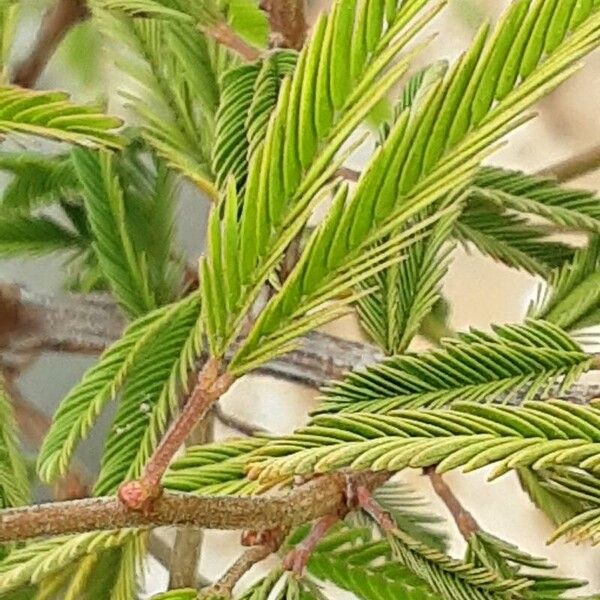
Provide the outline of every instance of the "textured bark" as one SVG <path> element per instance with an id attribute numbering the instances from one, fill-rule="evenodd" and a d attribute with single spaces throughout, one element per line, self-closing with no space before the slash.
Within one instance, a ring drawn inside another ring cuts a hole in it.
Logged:
<path id="1" fill-rule="evenodd" d="M 0 315 L 9 307 L 13 316 L 3 329 L 4 335 L 0 340 L 0 364 L 9 367 L 19 358 L 14 355 L 20 347 L 33 348 L 48 351 L 58 351 L 88 354 L 99 354 L 120 337 L 125 325 L 125 320 L 115 303 L 106 295 L 97 294 L 79 295 L 54 295 L 35 294 L 17 286 L 5 284 L 0 286 Z M 349 370 L 374 363 L 384 355 L 372 345 L 348 341 L 314 331 L 301 340 L 299 349 L 262 367 L 260 372 L 317 387 Z"/>
<path id="2" fill-rule="evenodd" d="M 200 496 L 166 493 L 159 497 L 148 511 L 131 511 L 114 496 L 45 504 L 0 511 L 0 542 L 17 541 L 37 537 L 136 527 L 145 528 L 161 526 L 180 525 L 227 530 L 251 529 L 262 530 L 292 527 L 338 511 L 341 506 L 346 506 L 345 497 L 347 478 L 338 472 L 313 479 L 305 485 L 287 493 L 269 496 L 242 497 L 220 496 Z M 354 480 L 371 488 L 378 487 L 390 477 L 387 472 L 375 473 L 366 473 L 351 475 Z"/>

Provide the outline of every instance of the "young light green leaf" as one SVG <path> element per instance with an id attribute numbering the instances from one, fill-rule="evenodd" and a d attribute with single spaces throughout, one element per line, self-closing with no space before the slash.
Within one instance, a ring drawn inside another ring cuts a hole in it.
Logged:
<path id="1" fill-rule="evenodd" d="M 256 453 L 255 475 L 259 471 L 261 480 L 265 482 L 294 474 L 321 473 L 346 468 L 353 470 L 383 470 L 396 471 L 433 466 L 441 473 L 461 467 L 465 473 L 497 463 L 490 477 L 496 478 L 513 469 L 528 467 L 538 470 L 559 466 L 575 467 L 597 476 L 600 472 L 600 405 L 577 406 L 563 400 L 526 402 L 519 406 L 504 406 L 465 402 L 455 403 L 452 409 L 427 409 L 397 410 L 389 415 L 362 413 L 317 416 L 308 426 L 291 436 L 272 442 Z"/>
<path id="2" fill-rule="evenodd" d="M 329 180 L 339 166 L 338 151 L 379 100 L 384 97 L 407 69 L 410 57 L 400 58 L 391 68 L 387 68 L 400 51 L 437 11 L 439 6 L 424 15 L 418 15 L 426 0 L 395 3 L 388 14 L 390 21 L 387 30 L 381 13 L 375 9 L 370 20 L 355 0 L 344 0 L 335 4 L 330 15 L 320 18 L 309 41 L 300 54 L 294 74 L 284 80 L 262 144 L 252 153 L 240 216 L 238 198 L 228 199 L 226 207 L 218 206 L 211 217 L 210 236 L 202 277 L 205 296 L 214 299 L 203 307 L 216 311 L 205 314 L 206 326 L 213 353 L 219 355 L 233 342 L 248 311 L 291 240 L 300 232 L 319 198 L 318 192 Z M 348 53 L 352 58 L 352 69 L 345 64 Z M 375 6 L 383 7 L 385 0 L 376 0 Z M 224 256 L 237 256 L 233 262 Z M 369 43 L 363 44 L 368 31 Z"/>
<path id="3" fill-rule="evenodd" d="M 466 184 L 478 164 L 493 148 L 493 144 L 521 122 L 522 112 L 572 73 L 577 60 L 600 42 L 600 11 L 595 10 L 583 24 L 569 31 L 570 16 L 556 9 L 556 18 L 546 22 L 547 14 L 555 11 L 555 0 L 540 0 L 534 9 L 528 0 L 521 0 L 511 5 L 489 40 L 487 25 L 481 29 L 470 49 L 443 80 L 429 90 L 428 97 L 396 121 L 391 134 L 363 174 L 353 198 L 347 202 L 344 189 L 337 194 L 327 219 L 313 234 L 301 259 L 281 290 L 269 303 L 232 361 L 232 371 L 240 373 L 292 348 L 295 337 L 342 314 L 345 301 L 327 304 L 348 291 L 348 283 L 355 284 L 385 267 L 386 253 L 363 256 L 368 247 L 449 192 Z M 555 39 L 554 53 L 542 54 L 543 41 L 527 37 L 531 27 Z M 212 327 L 216 339 L 218 327 Z"/>
<path id="4" fill-rule="evenodd" d="M 123 139 L 114 131 L 121 126 L 121 120 L 102 114 L 97 108 L 74 104 L 69 101 L 68 95 L 61 92 L 41 92 L 11 86 L 0 88 L 0 134 L 22 134 L 39 136 L 77 144 L 91 144 L 102 147 L 119 148 L 123 145 Z"/>

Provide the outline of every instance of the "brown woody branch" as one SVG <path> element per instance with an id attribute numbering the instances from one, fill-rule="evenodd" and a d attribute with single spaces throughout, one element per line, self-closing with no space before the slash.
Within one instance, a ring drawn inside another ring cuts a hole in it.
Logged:
<path id="1" fill-rule="evenodd" d="M 34 87 L 38 79 L 48 62 L 67 33 L 72 27 L 88 18 L 89 12 L 84 0 L 58 0 L 46 14 L 42 22 L 36 38 L 34 46 L 30 54 L 16 69 L 12 78 L 13 83 L 19 86 L 29 88 Z"/>
<path id="2" fill-rule="evenodd" d="M 99 354 L 120 337 L 125 326 L 125 322 L 117 306 L 108 296 L 96 294 L 82 295 L 54 295 L 34 294 L 16 285 L 0 284 L 0 363 L 8 367 L 19 362 L 18 352 L 20 348 L 34 348 L 45 351 Z M 319 333 L 312 333 L 304 338 L 298 351 L 273 361 L 261 369 L 262 373 L 271 375 L 317 387 L 351 369 L 371 364 L 381 359 L 382 355 L 378 349 L 371 345 L 347 341 Z"/>
<path id="3" fill-rule="evenodd" d="M 216 583 L 203 589 L 198 596 L 199 599 L 220 598 L 230 598 L 234 588 L 243 576 L 255 565 L 268 557 L 277 550 L 277 544 L 264 544 L 247 549 L 231 566 L 227 571 Z"/>
<path id="4" fill-rule="evenodd" d="M 258 59 L 260 55 L 259 51 L 250 46 L 239 37 L 226 22 L 222 22 L 211 26 L 203 28 L 204 32 L 220 44 L 231 49 L 247 61 L 251 62 Z"/>
<path id="5" fill-rule="evenodd" d="M 148 511 L 131 511 L 115 497 L 104 497 L 53 503 L 11 509 L 0 511 L 0 542 L 17 541 L 38 537 L 80 533 L 94 531 L 181 525 L 223 530 L 256 529 L 261 530 L 292 527 L 338 511 L 340 506 L 345 506 L 345 493 L 347 477 L 339 473 L 333 473 L 312 480 L 305 485 L 289 492 L 270 496 L 239 497 L 225 496 L 199 496 L 166 492 L 155 501 Z M 359 483 L 373 489 L 385 482 L 390 474 L 365 472 L 351 476 Z"/>
<path id="6" fill-rule="evenodd" d="M 118 494 L 120 500 L 131 510 L 146 511 L 151 507 L 161 492 L 160 482 L 170 463 L 172 458 L 197 425 L 201 424 L 209 414 L 214 403 L 227 391 L 234 381 L 233 377 L 227 373 L 220 373 L 221 365 L 216 359 L 211 358 L 205 364 L 198 375 L 197 381 L 181 412 L 163 436 L 146 464 L 140 480 L 126 482 L 120 488 Z"/>
<path id="7" fill-rule="evenodd" d="M 438 496 L 445 504 L 452 516 L 463 538 L 468 541 L 471 536 L 480 530 L 479 525 L 469 511 L 464 508 L 452 490 L 447 484 L 441 475 L 436 471 L 435 466 L 424 468 L 424 474 L 428 476 L 434 490 Z"/>
<path id="8" fill-rule="evenodd" d="M 48 10 L 39 28 L 34 45 L 30 53 L 16 68 L 12 77 L 12 83 L 21 87 L 30 88 L 34 87 L 49 61 L 66 35 L 73 27 L 89 18 L 90 13 L 85 0 L 57 0 L 53 7 Z M 219 43 L 229 48 L 248 61 L 253 61 L 259 58 L 260 53 L 244 42 L 225 22 L 204 28 L 204 32 L 215 39 Z"/>
<path id="9" fill-rule="evenodd" d="M 260 5 L 262 9 L 266 11 L 268 15 L 272 34 L 272 42 L 275 46 L 295 49 L 300 50 L 305 43 L 308 26 L 306 21 L 305 12 L 305 0 L 262 0 Z"/>
<path id="10" fill-rule="evenodd" d="M 35 347 L 43 350 L 99 354 L 120 337 L 124 326 L 124 321 L 116 305 L 107 296 L 93 295 L 53 295 L 33 294 L 18 286 L 0 285 L 0 365 L 9 366 L 19 360 L 16 352 L 20 346 Z M 301 339 L 298 349 L 274 360 L 258 369 L 260 373 L 269 375 L 318 388 L 350 371 L 374 364 L 384 358 L 380 350 L 371 344 L 349 341 L 318 332 L 312 332 Z M 600 385 L 576 384 L 560 394 L 560 398 L 577 403 L 584 403 L 600 396 Z M 9 304 L 13 307 L 9 310 L 3 308 Z"/>

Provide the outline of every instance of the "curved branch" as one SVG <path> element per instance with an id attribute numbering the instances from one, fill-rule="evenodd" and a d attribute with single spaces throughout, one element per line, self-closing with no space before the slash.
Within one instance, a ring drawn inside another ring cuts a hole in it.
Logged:
<path id="1" fill-rule="evenodd" d="M 16 85 L 27 88 L 34 87 L 39 77 L 60 43 L 71 28 L 88 18 L 90 14 L 84 0 L 58 0 L 55 4 L 46 14 L 41 24 L 32 52 L 17 68 L 13 74 L 12 81 Z"/>
<path id="2" fill-rule="evenodd" d="M 428 476 L 434 490 L 438 496 L 444 503 L 451 514 L 461 534 L 466 541 L 475 533 L 481 530 L 476 520 L 468 510 L 464 508 L 452 490 L 443 478 L 441 474 L 437 472 L 434 466 L 424 468 L 424 474 Z"/>

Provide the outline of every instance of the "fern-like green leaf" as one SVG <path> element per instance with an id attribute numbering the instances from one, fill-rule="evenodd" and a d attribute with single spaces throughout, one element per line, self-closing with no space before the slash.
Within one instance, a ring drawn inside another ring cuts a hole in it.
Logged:
<path id="1" fill-rule="evenodd" d="M 121 388 L 117 411 L 104 447 L 100 472 L 94 488 L 95 495 L 107 495 L 115 492 L 119 484 L 129 478 L 138 478 L 144 465 L 163 434 L 170 420 L 179 410 L 180 400 L 188 391 L 188 378 L 200 356 L 202 347 L 201 330 L 198 324 L 200 309 L 198 296 L 193 294 L 170 311 L 166 320 L 145 339 L 127 372 L 127 376 Z"/>
<path id="2" fill-rule="evenodd" d="M 388 481 L 374 492 L 373 497 L 392 517 L 400 529 L 408 534 L 414 539 L 440 551 L 447 551 L 447 546 L 446 534 L 439 527 L 445 520 L 431 512 L 428 501 L 418 494 L 408 485 L 402 482 L 394 481 Z"/>
<path id="3" fill-rule="evenodd" d="M 113 545 L 113 541 L 105 545 L 105 540 L 99 540 L 98 547 L 87 553 L 66 571 L 67 576 L 61 571 L 49 575 L 39 582 L 41 600 L 49 587 L 49 598 L 53 598 L 51 589 L 53 584 L 62 587 L 60 594 L 61 600 L 130 600 L 137 597 L 139 590 L 137 573 L 141 567 L 141 560 L 145 554 L 148 533 L 143 531 L 133 532 L 128 536 L 122 536 L 120 544 Z"/>
<path id="4" fill-rule="evenodd" d="M 39 154 L 27 153 L 0 153 L 0 170 L 4 171 L 13 175 L 12 179 L 4 189 L 2 196 L 1 205 L 3 209 L 18 209 L 27 210 L 61 200 L 73 199 L 80 191 L 80 185 L 72 163 L 68 156 L 47 157 Z"/>
<path id="5" fill-rule="evenodd" d="M 591 364 L 591 358 L 558 327 L 544 321 L 529 321 L 523 325 L 496 326 L 493 335 L 474 330 L 442 342 L 442 349 L 418 354 L 409 354 L 391 358 L 375 366 L 350 374 L 343 380 L 325 389 L 324 403 L 315 412 L 387 412 L 399 408 L 447 406 L 456 400 L 487 402 L 497 401 L 508 402 L 520 392 L 528 399 L 545 393 L 555 382 L 562 381 L 556 393 L 568 388 Z"/>
<path id="6" fill-rule="evenodd" d="M 143 233 L 147 233 L 147 220 L 141 217 L 151 218 L 156 215 L 139 213 L 142 204 L 138 202 L 127 202 L 126 189 L 119 176 L 117 161 L 115 155 L 102 151 L 77 150 L 73 154 L 74 163 L 84 191 L 86 211 L 94 239 L 94 247 L 103 272 L 118 300 L 131 317 L 136 317 L 142 315 L 157 307 L 158 303 L 156 289 L 153 285 L 149 263 L 150 258 L 149 248 L 159 240 L 145 238 L 144 234 L 135 237 L 140 225 L 144 228 Z M 163 244 L 154 250 L 165 255 L 164 240 L 160 240 Z M 166 239 L 166 253 L 170 251 L 170 240 Z M 156 196 L 164 201 L 170 199 L 160 195 Z M 142 199 L 154 207 L 147 197 Z M 165 263 L 164 257 L 161 262 L 164 269 Z"/>
<path id="7" fill-rule="evenodd" d="M 361 324 L 376 343 L 388 354 L 398 354 L 404 351 L 439 298 L 439 284 L 446 271 L 452 245 L 442 248 L 447 242 L 459 213 L 455 211 L 441 219 L 427 230 L 423 238 L 409 246 L 403 259 L 362 282 L 359 287 L 370 292 L 357 301 L 358 314 Z M 447 69 L 446 63 L 435 63 L 412 76 L 404 87 L 399 103 L 395 107 L 394 122 L 401 116 L 402 112 L 426 98 L 427 91 L 444 75 Z M 443 209 L 444 205 L 452 205 L 454 200 L 451 195 L 442 205 L 425 210 L 421 218 L 430 217 L 434 211 Z M 386 122 L 382 129 L 382 141 L 390 135 L 391 125 Z"/>
<path id="8" fill-rule="evenodd" d="M 470 49 L 447 76 L 428 92 L 428 97 L 397 120 L 390 135 L 361 177 L 355 194 L 349 201 L 344 188 L 337 194 L 327 218 L 314 232 L 302 257 L 278 294 L 270 301 L 232 362 L 233 372 L 243 372 L 291 348 L 296 337 L 341 313 L 347 299 L 331 305 L 327 303 L 348 292 L 349 282 L 355 284 L 385 267 L 389 256 L 381 251 L 365 255 L 366 249 L 452 190 L 460 190 L 473 174 L 474 169 L 498 139 L 520 123 L 522 111 L 568 76 L 585 48 L 594 48 L 600 40 L 600 13 L 595 11 L 585 23 L 569 31 L 570 16 L 559 10 L 553 0 L 542 0 L 534 4 L 527 0 L 513 3 L 489 40 L 487 25 L 481 29 Z M 552 52 L 538 36 L 553 40 Z"/>
<path id="9" fill-rule="evenodd" d="M 267 128 L 270 115 L 277 101 L 278 94 L 283 78 L 292 72 L 296 63 L 297 53 L 289 51 L 281 50 L 268 55 L 262 62 L 237 67 L 224 74 L 221 84 L 221 105 L 216 117 L 216 129 L 213 156 L 213 169 L 218 187 L 224 190 L 226 180 L 230 175 L 235 178 L 239 189 L 243 189 L 246 179 L 249 160 L 253 153 L 263 140 Z"/>
<path id="10" fill-rule="evenodd" d="M 66 94 L 59 92 L 41 92 L 15 87 L 0 87 L 0 134 L 22 134 L 46 137 L 66 142 L 81 144 L 91 143 L 102 147 L 118 148 L 122 146 L 124 140 L 114 131 L 122 125 L 119 119 L 104 115 L 95 108 L 75 104 L 70 102 Z"/>
<path id="11" fill-rule="evenodd" d="M 22 452 L 19 446 L 16 433 L 16 425 L 10 398 L 6 392 L 2 381 L 0 379 L 0 508 L 24 505 L 28 503 L 30 495 L 28 475 Z"/>
<path id="12" fill-rule="evenodd" d="M 517 547 L 498 538 L 482 531 L 478 531 L 471 536 L 468 543 L 465 561 L 475 565 L 484 567 L 498 573 L 505 579 L 512 579 L 523 577 L 529 581 L 529 585 L 523 593 L 524 598 L 540 600 L 548 598 L 564 598 L 563 594 L 586 584 L 582 581 L 552 576 L 548 571 L 556 568 L 545 559 L 536 557 L 522 551 Z"/>
<path id="13" fill-rule="evenodd" d="M 462 467 L 465 472 L 498 463 L 490 478 L 497 477 L 514 468 L 530 467 L 536 470 L 554 466 L 576 467 L 597 475 L 600 471 L 600 406 L 593 404 L 585 407 L 562 401 L 528 401 L 520 406 L 483 405 L 470 402 L 458 402 L 450 409 L 431 409 L 397 410 L 391 415 L 374 415 L 370 413 L 356 413 L 352 415 L 323 415 L 315 418 L 311 424 L 291 437 L 273 442 L 257 452 L 257 456 L 276 456 L 255 467 L 261 471 L 263 480 L 295 473 L 322 472 L 343 468 L 399 471 L 408 467 L 420 468 L 435 465 L 439 473 Z"/>
<path id="14" fill-rule="evenodd" d="M 180 171 L 210 197 L 216 196 L 210 168 L 210 150 L 212 143 L 213 122 L 219 95 L 214 57 L 215 53 L 193 24 L 184 21 L 175 23 L 158 19 L 127 19 L 100 8 L 94 13 L 104 32 L 125 48 L 125 52 L 117 60 L 117 65 L 135 84 L 132 91 L 123 93 L 128 105 L 141 121 L 142 132 L 146 140 L 169 165 Z"/>
<path id="15" fill-rule="evenodd" d="M 68 570 L 76 560 L 99 550 L 104 550 L 122 546 L 124 542 L 131 538 L 133 531 L 126 529 L 117 532 L 92 532 L 70 536 L 57 537 L 47 540 L 31 542 L 20 548 L 15 549 L 4 559 L 0 563 L 0 593 L 10 591 L 27 584 L 37 584 L 46 578 L 63 570 Z"/>
<path id="16" fill-rule="evenodd" d="M 297 578 L 277 567 L 271 571 L 268 575 L 253 585 L 239 596 L 240 600 L 268 600 L 273 594 L 277 589 L 277 597 L 287 600 L 325 600 L 325 597 L 318 586 L 307 577 Z"/>
<path id="17" fill-rule="evenodd" d="M 124 12 L 137 17 L 151 17 L 155 19 L 162 19 L 178 24 L 183 23 L 201 28 L 218 27 L 226 23 L 243 39 L 254 46 L 265 47 L 268 40 L 269 27 L 266 14 L 259 8 L 256 0 L 206 0 L 201 3 L 190 0 L 179 0 L 174 2 L 169 0 L 103 0 L 98 3 L 101 7 Z"/>
<path id="18" fill-rule="evenodd" d="M 545 473 L 532 470 L 533 469 L 523 467 L 516 470 L 521 487 L 529 497 L 533 504 L 547 516 L 553 525 L 558 526 L 572 518 L 583 511 L 581 504 L 577 499 L 553 489 L 548 480 Z"/>
<path id="19" fill-rule="evenodd" d="M 3 0 L 0 3 L 0 84 L 8 84 L 9 76 L 7 65 L 12 45 L 18 17 L 19 9 L 19 2 L 16 0 Z"/>
<path id="20" fill-rule="evenodd" d="M 500 600 L 512 595 L 519 597 L 522 590 L 528 587 L 529 583 L 525 577 L 504 578 L 498 573 L 488 568 L 479 566 L 466 562 L 454 559 L 415 540 L 398 529 L 393 534 L 388 536 L 394 557 L 414 573 L 427 582 L 430 588 L 446 600 L 453 600 L 457 598 L 463 598 L 471 600 Z"/>
<path id="21" fill-rule="evenodd" d="M 502 211 L 492 205 L 481 204 L 476 202 L 467 207 L 457 224 L 454 233 L 457 239 L 468 248 L 468 243 L 472 244 L 483 254 L 512 268 L 521 269 L 534 275 L 549 276 L 553 268 L 563 264 L 573 257 L 574 249 L 563 243 L 548 240 L 548 231 L 543 227 L 530 224 L 525 216 Z"/>
<path id="22" fill-rule="evenodd" d="M 543 473 L 545 484 L 549 492 L 559 495 L 566 500 L 570 499 L 577 508 L 576 512 L 567 519 L 563 520 L 552 536 L 551 542 L 565 536 L 569 539 L 573 539 L 578 542 L 589 541 L 595 545 L 600 543 L 600 478 L 585 472 L 568 468 L 560 467 Z"/>
<path id="23" fill-rule="evenodd" d="M 267 443 L 267 439 L 257 437 L 210 444 L 188 448 L 183 455 L 172 463 L 163 479 L 163 484 L 167 489 L 180 492 L 202 494 L 245 494 L 253 492 L 257 485 L 246 478 L 246 467 L 251 458 L 252 452 L 262 447 Z"/>
<path id="24" fill-rule="evenodd" d="M 28 216 L 18 213 L 8 213 L 0 214 L 0 256 L 31 255 L 35 256 L 58 252 L 80 250 L 85 247 L 85 241 L 74 232 L 68 229 L 51 218 L 42 216 Z"/>
<path id="25" fill-rule="evenodd" d="M 229 195 L 225 207 L 216 207 L 212 213 L 207 256 L 202 266 L 204 295 L 213 299 L 205 305 L 207 332 L 213 353 L 220 355 L 234 340 L 246 314 L 289 243 L 300 232 L 319 198 L 318 192 L 335 172 L 339 164 L 336 154 L 355 129 L 406 70 L 409 58 L 401 59 L 388 70 L 389 63 L 437 11 L 415 18 L 427 0 L 395 3 L 388 14 L 389 26 L 386 30 L 382 12 L 383 0 L 373 1 L 373 7 L 358 6 L 355 0 L 345 0 L 335 4 L 330 15 L 321 17 L 316 25 L 311 39 L 301 52 L 293 75 L 284 80 L 262 144 L 252 153 L 241 213 L 238 217 L 239 199 Z M 350 53 L 352 66 L 349 70 L 345 60 Z"/>
<path id="26" fill-rule="evenodd" d="M 158 334 L 167 331 L 170 323 L 179 313 L 188 309 L 189 303 L 195 301 L 193 296 L 177 304 L 161 308 L 137 320 L 128 327 L 123 336 L 104 353 L 97 364 L 90 369 L 61 403 L 54 416 L 52 425 L 41 447 L 38 459 L 38 471 L 42 480 L 51 481 L 66 472 L 76 446 L 82 438 L 86 437 L 99 415 L 108 403 L 122 387 L 128 375 L 148 345 Z"/>
<path id="27" fill-rule="evenodd" d="M 218 188 L 224 189 L 226 180 L 230 175 L 234 177 L 241 189 L 247 175 L 248 145 L 246 126 L 246 120 L 254 95 L 256 81 L 261 69 L 260 63 L 252 63 L 235 67 L 224 74 L 221 84 L 221 100 L 220 107 L 216 115 L 216 125 L 214 147 L 212 155 L 212 165 Z"/>
<path id="28" fill-rule="evenodd" d="M 396 598 L 410 598 L 416 600 L 438 600 L 440 596 L 431 591 L 427 583 L 404 566 L 393 559 L 391 547 L 386 541 L 376 541 L 370 529 L 361 529 L 342 529 L 327 536 L 317 547 L 311 556 L 308 566 L 310 574 L 325 581 L 330 581 L 340 588 L 351 592 L 363 600 L 376 600 Z"/>
<path id="29" fill-rule="evenodd" d="M 254 46 L 262 48 L 266 47 L 269 40 L 269 26 L 267 14 L 259 7 L 257 0 L 225 0 L 220 3 L 224 8 L 227 21 L 232 28 L 243 39 Z"/>
<path id="30" fill-rule="evenodd" d="M 491 202 L 503 208 L 544 218 L 559 226 L 598 233 L 600 232 L 600 201 L 595 193 L 566 188 L 549 179 L 533 176 L 517 171 L 489 167 L 481 170 L 477 175 L 470 190 L 472 199 Z"/>
<path id="31" fill-rule="evenodd" d="M 600 237 L 594 236 L 585 248 L 578 250 L 571 261 L 553 271 L 548 279 L 545 290 L 541 287 L 538 293 L 538 299 L 530 308 L 530 315 L 552 322 L 567 330 L 574 330 L 597 324 L 600 320 L 600 296 L 598 291 L 600 279 L 598 268 L 600 261 Z"/>
<path id="32" fill-rule="evenodd" d="M 440 283 L 447 271 L 449 261 L 453 248 L 450 238 L 460 211 L 454 210 L 441 218 L 430 227 L 422 238 L 410 245 L 407 249 L 403 260 L 361 283 L 360 287 L 366 290 L 374 290 L 358 300 L 357 305 L 359 317 L 362 325 L 377 344 L 389 355 L 399 354 L 405 351 L 413 338 L 419 331 L 424 320 L 440 297 Z M 431 210 L 424 213 L 423 218 L 431 215 Z M 438 209 L 444 209 L 442 204 Z"/>
<path id="33" fill-rule="evenodd" d="M 151 600 L 197 600 L 198 596 L 198 591 L 194 589 L 185 589 L 177 589 L 166 592 L 153 596 Z"/>

